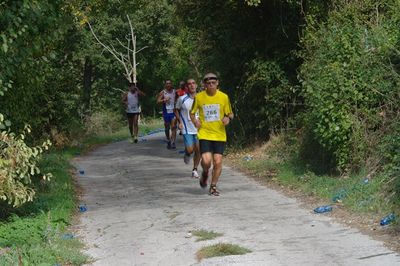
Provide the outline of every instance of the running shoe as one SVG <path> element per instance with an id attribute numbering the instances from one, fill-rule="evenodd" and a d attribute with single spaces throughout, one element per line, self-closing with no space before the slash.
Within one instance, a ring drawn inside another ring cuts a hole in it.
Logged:
<path id="1" fill-rule="evenodd" d="M 171 145 L 171 149 L 176 149 L 176 146 L 174 141 Z"/>
<path id="2" fill-rule="evenodd" d="M 167 149 L 171 149 L 171 142 L 169 140 L 167 143 Z"/>
<path id="3" fill-rule="evenodd" d="M 216 185 L 212 184 L 211 183 L 209 190 L 209 195 L 212 196 L 219 196 L 220 194 L 220 193 L 217 189 Z"/>
<path id="4" fill-rule="evenodd" d="M 199 175 L 196 169 L 195 168 L 192 172 L 192 178 L 197 178 L 195 179 L 199 178 Z"/>
<path id="5" fill-rule="evenodd" d="M 135 137 L 133 142 L 136 143 L 138 143 L 138 139 Z"/>
<path id="6" fill-rule="evenodd" d="M 207 187 L 208 173 L 209 172 L 205 172 L 203 171 L 201 176 L 199 180 L 199 185 L 200 183 L 201 188 L 205 188 Z"/>
<path id="7" fill-rule="evenodd" d="M 190 154 L 188 154 L 185 152 L 183 159 L 185 164 L 189 164 L 190 160 Z"/>

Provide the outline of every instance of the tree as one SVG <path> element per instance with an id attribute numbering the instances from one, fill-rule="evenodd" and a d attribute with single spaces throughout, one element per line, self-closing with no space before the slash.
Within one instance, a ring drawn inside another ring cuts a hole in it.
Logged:
<path id="1" fill-rule="evenodd" d="M 104 44 L 98 37 L 95 33 L 90 23 L 88 22 L 89 27 L 93 35 L 98 43 L 106 50 L 111 53 L 114 57 L 123 67 L 125 71 L 125 77 L 130 83 L 134 83 L 136 86 L 137 80 L 137 66 L 138 64 L 136 58 L 136 54 L 148 47 L 144 47 L 138 50 L 136 48 L 136 38 L 131 21 L 127 14 L 127 18 L 129 23 L 130 33 L 126 36 L 127 45 L 125 45 L 117 38 L 116 40 L 120 46 L 126 50 L 125 53 L 116 50 L 113 44 L 108 45 Z"/>

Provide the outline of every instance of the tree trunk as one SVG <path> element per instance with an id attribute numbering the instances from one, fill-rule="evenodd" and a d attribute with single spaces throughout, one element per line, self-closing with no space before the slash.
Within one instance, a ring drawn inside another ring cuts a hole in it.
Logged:
<path id="1" fill-rule="evenodd" d="M 84 71 L 83 82 L 83 100 L 84 112 L 86 115 L 90 113 L 90 104 L 91 96 L 93 67 L 91 61 L 89 57 L 85 57 Z"/>

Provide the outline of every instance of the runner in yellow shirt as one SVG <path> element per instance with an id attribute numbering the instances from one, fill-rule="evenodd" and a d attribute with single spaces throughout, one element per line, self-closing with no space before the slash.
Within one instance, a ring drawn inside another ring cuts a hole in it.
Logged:
<path id="1" fill-rule="evenodd" d="M 198 136 L 200 144 L 200 150 L 202 159 L 201 163 L 203 170 L 200 180 L 200 186 L 203 188 L 207 187 L 208 172 L 213 164 L 212 178 L 209 190 L 209 195 L 220 196 L 216 186 L 222 170 L 222 158 L 226 142 L 226 132 L 225 128 L 234 117 L 228 95 L 218 90 L 219 81 L 217 76 L 213 73 L 209 73 L 204 76 L 205 90 L 196 95 L 190 113 L 190 118 L 198 130 Z M 195 117 L 197 110 L 199 114 L 198 118 Z"/>

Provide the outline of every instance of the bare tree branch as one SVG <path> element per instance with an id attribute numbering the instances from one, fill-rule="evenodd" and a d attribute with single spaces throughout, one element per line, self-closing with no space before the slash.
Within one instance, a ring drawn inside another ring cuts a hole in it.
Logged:
<path id="1" fill-rule="evenodd" d="M 129 82 L 136 84 L 137 82 L 137 66 L 140 64 L 136 62 L 136 54 L 148 47 L 146 46 L 136 51 L 136 38 L 131 21 L 127 14 L 127 17 L 130 29 L 130 34 L 126 35 L 127 42 L 127 46 L 122 43 L 117 37 L 116 41 L 122 46 L 122 48 L 126 49 L 126 56 L 122 52 L 118 52 L 116 48 L 111 44 L 107 45 L 101 41 L 95 33 L 89 21 L 88 24 L 92 34 L 98 43 L 104 48 L 103 51 L 105 50 L 112 54 L 123 67 L 125 72 L 124 76 L 126 77 Z M 132 42 L 132 48 L 130 47 Z"/>

